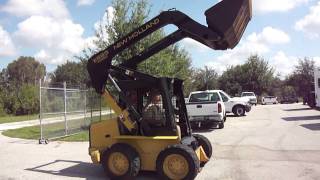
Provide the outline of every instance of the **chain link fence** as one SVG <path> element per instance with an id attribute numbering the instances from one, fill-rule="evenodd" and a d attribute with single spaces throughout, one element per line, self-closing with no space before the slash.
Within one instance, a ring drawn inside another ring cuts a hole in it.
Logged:
<path id="1" fill-rule="evenodd" d="M 65 83 L 47 83 L 39 81 L 40 85 L 39 93 L 40 97 L 40 115 L 39 113 L 41 135 L 40 136 L 39 143 L 47 143 L 49 140 L 71 135 L 88 130 L 89 126 L 92 122 L 100 121 L 104 119 L 110 118 L 112 116 L 112 112 L 110 108 L 102 102 L 100 95 L 96 93 L 93 89 L 87 89 L 80 85 L 73 85 Z"/>

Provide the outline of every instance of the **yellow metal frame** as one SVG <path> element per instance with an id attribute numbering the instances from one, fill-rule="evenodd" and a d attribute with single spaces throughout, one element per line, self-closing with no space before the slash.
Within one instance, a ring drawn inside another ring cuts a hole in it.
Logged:
<path id="1" fill-rule="evenodd" d="M 175 144 L 179 144 L 181 139 L 177 136 L 156 136 L 152 137 L 138 136 L 121 136 L 118 129 L 118 123 L 117 118 L 115 118 L 92 124 L 90 127 L 90 144 L 89 153 L 93 162 L 95 163 L 99 163 L 101 159 L 100 158 L 101 154 L 108 148 L 110 148 L 113 144 L 118 143 L 123 143 L 128 144 L 134 148 L 138 153 L 140 157 L 141 161 L 141 170 L 148 170 L 152 171 L 156 170 L 156 160 L 159 153 L 168 146 Z"/>
<path id="2" fill-rule="evenodd" d="M 106 90 L 102 95 L 105 99 L 107 103 L 110 107 L 115 113 L 119 118 L 119 119 L 125 126 L 130 132 L 135 129 L 137 129 L 137 125 L 136 122 L 131 120 L 129 116 L 129 113 L 127 109 L 121 109 L 112 95 Z"/>
<path id="3" fill-rule="evenodd" d="M 140 157 L 141 161 L 141 170 L 154 171 L 156 170 L 156 161 L 158 156 L 161 151 L 170 145 L 180 144 L 181 140 L 180 135 L 174 136 L 156 136 L 152 137 L 140 136 L 130 136 L 120 135 L 117 118 L 109 119 L 101 122 L 95 123 L 90 126 L 90 144 L 89 153 L 94 164 L 95 163 L 100 163 L 102 153 L 116 143 L 124 143 L 129 145 L 133 147 L 138 153 Z M 195 151 L 200 162 L 205 162 L 209 160 L 205 153 L 201 146 Z"/>

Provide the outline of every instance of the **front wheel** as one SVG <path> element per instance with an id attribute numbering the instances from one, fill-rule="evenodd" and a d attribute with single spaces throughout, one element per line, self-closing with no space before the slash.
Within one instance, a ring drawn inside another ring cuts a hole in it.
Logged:
<path id="1" fill-rule="evenodd" d="M 224 122 L 220 122 L 218 125 L 219 130 L 220 129 L 223 129 L 224 127 Z"/>
<path id="2" fill-rule="evenodd" d="M 233 113 L 237 116 L 244 116 L 245 114 L 245 108 L 243 106 L 237 105 L 238 106 L 234 107 Z"/>
<path id="3" fill-rule="evenodd" d="M 162 179 L 173 179 L 188 180 L 195 179 L 200 169 L 200 164 L 199 159 L 198 159 L 196 154 L 192 148 L 182 144 L 174 144 L 176 145 L 171 145 L 166 148 L 165 150 L 161 151 L 158 157 L 156 162 L 156 166 L 157 172 L 161 178 Z"/>
<path id="4" fill-rule="evenodd" d="M 210 143 L 209 139 L 202 135 L 198 134 L 193 134 L 193 136 L 197 141 L 199 146 L 202 146 L 203 149 L 206 154 L 209 160 L 211 157 L 213 152 L 211 143 Z M 201 162 L 200 165 L 202 167 L 207 163 L 205 162 Z"/>

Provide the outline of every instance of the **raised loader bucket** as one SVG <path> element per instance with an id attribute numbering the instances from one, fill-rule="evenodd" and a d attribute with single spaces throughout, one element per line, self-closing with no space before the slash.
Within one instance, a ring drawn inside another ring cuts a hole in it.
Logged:
<path id="1" fill-rule="evenodd" d="M 209 28 L 215 31 L 220 34 L 224 38 L 216 44 L 220 45 L 216 48 L 223 50 L 224 49 L 233 48 L 237 45 L 240 40 L 247 25 L 250 20 L 252 15 L 251 0 L 223 0 L 206 11 L 205 14 L 207 22 Z"/>

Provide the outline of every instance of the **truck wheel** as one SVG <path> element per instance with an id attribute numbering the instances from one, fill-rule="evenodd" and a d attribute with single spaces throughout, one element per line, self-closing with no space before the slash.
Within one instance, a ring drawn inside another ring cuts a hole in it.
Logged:
<path id="1" fill-rule="evenodd" d="M 219 130 L 220 129 L 223 129 L 224 127 L 224 122 L 220 122 L 218 125 Z"/>
<path id="2" fill-rule="evenodd" d="M 134 148 L 127 144 L 121 143 L 117 143 L 119 144 L 114 144 L 111 148 L 106 150 L 103 155 L 102 160 L 102 165 L 104 169 L 105 172 L 110 179 L 133 179 L 138 173 L 140 169 L 140 158 L 138 154 Z"/>
<path id="3" fill-rule="evenodd" d="M 200 169 L 200 163 L 194 150 L 190 147 L 186 145 L 180 144 L 174 144 L 176 145 L 171 145 L 159 153 L 156 164 L 156 170 L 160 177 L 160 179 L 171 179 L 190 180 L 195 179 Z"/>
<path id="4" fill-rule="evenodd" d="M 236 116 L 244 116 L 245 114 L 245 108 L 242 106 L 238 105 L 234 107 L 233 112 Z"/>
<path id="5" fill-rule="evenodd" d="M 202 147 L 205 152 L 207 157 L 210 159 L 212 155 L 212 146 L 210 142 L 205 136 L 198 134 L 193 134 L 193 136 L 197 141 L 199 146 L 203 146 Z M 201 162 L 200 165 L 200 167 L 202 167 L 207 163 L 205 162 Z"/>

